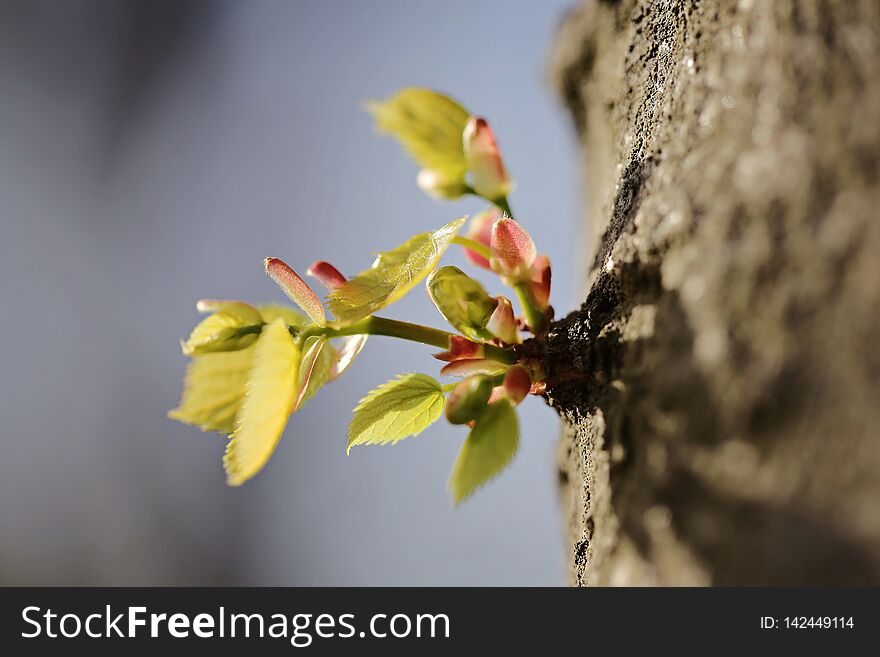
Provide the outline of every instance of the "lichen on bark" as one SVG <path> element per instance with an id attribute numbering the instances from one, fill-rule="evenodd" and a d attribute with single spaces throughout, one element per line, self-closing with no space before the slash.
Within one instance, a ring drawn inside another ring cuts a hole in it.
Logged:
<path id="1" fill-rule="evenodd" d="M 880 160 L 880 5 L 874 0 L 742 0 L 735 2 L 584 0 L 565 21 L 556 46 L 554 67 L 558 88 L 572 114 L 586 154 L 584 184 L 593 255 L 583 307 L 554 326 L 541 345 L 550 382 L 548 399 L 566 421 L 560 446 L 560 482 L 569 524 L 571 581 L 580 584 L 880 584 Z"/>

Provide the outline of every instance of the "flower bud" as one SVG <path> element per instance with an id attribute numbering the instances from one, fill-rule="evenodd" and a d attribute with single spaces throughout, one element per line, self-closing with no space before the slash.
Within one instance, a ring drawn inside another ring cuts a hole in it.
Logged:
<path id="1" fill-rule="evenodd" d="M 473 215 L 469 223 L 469 227 L 466 237 L 484 245 L 490 248 L 492 227 L 495 221 L 501 216 L 501 212 L 496 208 L 493 207 Z M 483 255 L 471 249 L 464 248 L 464 256 L 473 264 L 484 269 L 490 269 L 490 264 L 488 259 Z"/>
<path id="2" fill-rule="evenodd" d="M 509 283 L 514 284 L 529 280 L 533 272 L 533 265 L 536 259 L 536 249 L 534 243 L 526 230 L 514 220 L 507 218 L 501 218 L 493 224 L 491 239 L 492 262 L 492 269 L 502 276 Z"/>
<path id="3" fill-rule="evenodd" d="M 306 274 L 315 278 L 331 291 L 343 285 L 346 281 L 346 277 L 341 273 L 330 263 L 323 261 L 316 261 L 306 270 Z"/>
<path id="4" fill-rule="evenodd" d="M 493 388 L 492 378 L 484 375 L 476 375 L 468 378 L 458 383 L 448 397 L 445 408 L 446 416 L 449 422 L 453 424 L 465 424 L 477 419 L 485 409 Z"/>
<path id="5" fill-rule="evenodd" d="M 518 332 L 518 325 L 511 302 L 504 296 L 496 296 L 497 305 L 489 320 L 486 325 L 486 329 L 495 337 L 505 343 L 510 344 L 518 344 L 522 342 Z"/>
<path id="6" fill-rule="evenodd" d="M 485 329 L 487 323 L 496 307 L 497 303 L 485 290 L 480 283 L 466 275 L 455 266 L 446 266 L 432 272 L 426 283 L 428 293 L 437 308 L 447 321 L 466 336 L 473 339 L 484 339 L 492 337 Z"/>
<path id="7" fill-rule="evenodd" d="M 480 359 L 484 357 L 485 349 L 483 345 L 458 335 L 451 335 L 449 339 L 449 348 L 447 351 L 438 353 L 433 355 L 436 359 L 443 361 L 452 362 L 457 360 L 476 359 Z"/>
<path id="8" fill-rule="evenodd" d="M 314 292 L 297 273 L 284 262 L 277 258 L 267 258 L 264 263 L 267 274 L 278 284 L 288 297 L 296 303 L 311 319 L 316 324 L 322 327 L 326 325 L 326 316 L 320 300 Z"/>
<path id="9" fill-rule="evenodd" d="M 504 379 L 503 385 L 504 391 L 508 398 L 515 404 L 521 402 L 529 393 L 531 389 L 532 383 L 531 377 L 526 369 L 518 364 L 508 369 Z"/>
<path id="10" fill-rule="evenodd" d="M 472 186 L 475 192 L 486 199 L 494 202 L 506 198 L 510 188 L 510 181 L 498 148 L 493 132 L 487 121 L 480 117 L 471 117 L 464 130 L 463 137 L 463 143 L 465 156 L 472 178 Z"/>
<path id="11" fill-rule="evenodd" d="M 450 200 L 458 198 L 465 194 L 468 189 L 462 176 L 457 176 L 447 177 L 440 171 L 429 169 L 422 169 L 417 176 L 417 184 L 421 190 L 433 198 L 441 200 Z"/>
<path id="12" fill-rule="evenodd" d="M 548 308 L 551 286 L 551 268 L 549 259 L 544 255 L 539 255 L 535 260 L 533 267 L 533 273 L 529 283 L 532 298 L 539 310 L 544 311 Z"/>

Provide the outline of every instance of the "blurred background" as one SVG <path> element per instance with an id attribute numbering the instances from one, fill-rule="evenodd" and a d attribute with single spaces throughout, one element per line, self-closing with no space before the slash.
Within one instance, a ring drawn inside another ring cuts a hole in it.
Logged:
<path id="1" fill-rule="evenodd" d="M 186 361 L 177 347 L 198 319 L 193 303 L 202 296 L 280 302 L 283 296 L 261 270 L 264 256 L 279 256 L 301 271 L 316 258 L 328 259 L 349 275 L 369 266 L 373 253 L 483 206 L 475 200 L 442 204 L 426 198 L 414 184 L 417 168 L 391 139 L 376 136 L 361 103 L 412 84 L 446 91 L 492 121 L 508 166 L 519 183 L 510 204 L 554 264 L 553 302 L 559 316 L 573 306 L 578 165 L 575 139 L 544 75 L 545 53 L 571 0 L 532 2 L 292 2 L 18 1 L 0 2 L 0 298 L 6 319 L 0 323 L 0 583 L 124 585 L 563 585 L 565 561 L 554 461 L 558 427 L 555 414 L 537 399 L 523 405 L 521 450 L 509 471 L 455 510 L 444 485 L 465 433 L 442 423 L 396 447 L 361 447 L 345 458 L 345 430 L 353 405 L 370 389 L 402 371 L 436 371 L 431 349 L 375 337 L 351 371 L 293 418 L 268 468 L 241 489 L 226 488 L 221 462 L 225 439 L 165 419 L 177 402 Z M 418 290 L 385 314 L 439 326 L 443 320 Z"/>

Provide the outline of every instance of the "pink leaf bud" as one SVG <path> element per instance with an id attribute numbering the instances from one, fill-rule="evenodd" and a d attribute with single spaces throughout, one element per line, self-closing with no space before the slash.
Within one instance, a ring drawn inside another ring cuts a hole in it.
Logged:
<path id="1" fill-rule="evenodd" d="M 510 188 L 510 181 L 498 148 L 493 132 L 487 121 L 480 117 L 471 117 L 466 126 L 463 133 L 463 144 L 465 155 L 472 178 L 472 186 L 475 192 L 486 199 L 494 202 L 506 198 Z"/>
<path id="2" fill-rule="evenodd" d="M 518 404 L 529 394 L 532 384 L 531 378 L 527 370 L 521 366 L 515 365 L 508 369 L 504 379 L 503 386 L 505 392 L 508 397 L 514 404 Z"/>
<path id="3" fill-rule="evenodd" d="M 494 207 L 473 215 L 469 223 L 469 227 L 466 237 L 484 245 L 490 248 L 491 240 L 492 227 L 494 223 L 501 215 L 500 210 Z M 471 249 L 464 248 L 464 256 L 473 264 L 482 268 L 489 269 L 490 265 L 489 260 L 481 254 Z"/>
<path id="4" fill-rule="evenodd" d="M 507 218 L 501 218 L 493 225 L 491 238 L 492 264 L 492 269 L 513 283 L 521 282 L 529 279 L 532 274 L 532 268 L 536 258 L 536 249 L 534 243 L 526 230 L 514 220 Z"/>
<path id="5" fill-rule="evenodd" d="M 486 325 L 486 329 L 502 342 L 509 344 L 518 344 L 522 342 L 518 332 L 518 325 L 511 302 L 504 296 L 496 296 L 497 305 Z"/>
<path id="6" fill-rule="evenodd" d="M 323 306 L 315 293 L 296 272 L 280 259 L 276 258 L 267 258 L 264 263 L 267 274 L 278 284 L 288 297 L 296 303 L 312 320 L 316 324 L 322 327 L 326 325 L 326 318 Z"/>
<path id="7" fill-rule="evenodd" d="M 331 291 L 343 285 L 346 281 L 346 277 L 337 270 L 334 266 L 327 262 L 323 261 L 316 261 L 306 271 L 307 275 L 315 278 Z"/>
<path id="8" fill-rule="evenodd" d="M 543 311 L 548 309 L 551 286 L 551 268 L 549 259 L 544 255 L 539 255 L 535 260 L 533 268 L 533 273 L 529 283 L 532 297 L 539 310 Z"/>
<path id="9" fill-rule="evenodd" d="M 484 357 L 485 350 L 483 345 L 461 336 L 453 335 L 449 337 L 449 348 L 447 351 L 438 353 L 433 355 L 436 359 L 449 362 L 453 362 L 459 360 L 480 359 Z"/>

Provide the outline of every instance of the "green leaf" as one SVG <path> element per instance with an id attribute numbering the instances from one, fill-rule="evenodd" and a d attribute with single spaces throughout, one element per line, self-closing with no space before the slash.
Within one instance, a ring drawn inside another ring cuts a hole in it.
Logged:
<path id="1" fill-rule="evenodd" d="M 219 351 L 232 351 L 246 348 L 254 343 L 260 330 L 260 323 L 254 323 L 252 319 L 235 312 L 228 312 L 224 310 L 214 313 L 203 320 L 195 327 L 187 340 L 181 342 L 181 349 L 185 355 L 191 356 Z"/>
<path id="2" fill-rule="evenodd" d="M 330 309 L 334 314 L 338 324 L 345 325 L 353 323 L 398 300 L 431 271 L 464 223 L 467 217 L 462 217 L 447 224 L 435 232 L 419 234 L 393 250 L 379 254 L 372 268 L 350 279 L 346 283 L 330 292 L 328 299 Z"/>
<path id="3" fill-rule="evenodd" d="M 331 373 L 338 357 L 336 351 L 325 335 L 308 337 L 302 347 L 302 359 L 300 365 L 296 399 L 294 405 L 294 411 L 299 410 L 310 399 L 315 395 L 318 390 L 330 380 Z"/>
<path id="4" fill-rule="evenodd" d="M 248 376 L 253 360 L 254 346 L 236 351 L 209 353 L 193 358 L 188 367 L 184 382 L 184 388 L 179 406 L 168 413 L 168 417 L 187 424 L 195 425 L 206 431 L 215 431 L 228 434 L 233 432 L 235 419 L 245 396 Z"/>
<path id="5" fill-rule="evenodd" d="M 452 98 L 438 92 L 424 88 L 408 87 L 383 102 L 374 101 L 367 104 L 367 109 L 373 113 L 379 131 L 393 135 L 407 151 L 421 166 L 434 171 L 446 180 L 463 180 L 468 167 L 463 150 L 463 132 L 471 114 Z"/>
<path id="6" fill-rule="evenodd" d="M 409 373 L 391 380 L 375 389 L 362 399 L 354 410 L 352 420 L 349 426 L 347 453 L 354 445 L 375 444 L 393 444 L 407 437 L 417 435 L 440 417 L 445 401 L 441 384 L 431 377 L 423 374 Z"/>
<path id="7" fill-rule="evenodd" d="M 468 276 L 458 268 L 453 266 L 446 266 L 432 272 L 427 281 L 426 286 L 430 297 L 439 311 L 450 324 L 469 338 L 475 340 L 488 340 L 494 337 L 485 327 L 495 309 L 497 302 L 489 296 L 481 284 Z"/>
<path id="8" fill-rule="evenodd" d="M 449 480 L 449 488 L 456 504 L 460 503 L 477 489 L 503 470 L 513 457 L 518 447 L 518 424 L 515 411 L 511 403 L 504 398 L 489 405 L 484 413 L 479 417 L 460 451 Z"/>
<path id="9" fill-rule="evenodd" d="M 240 485 L 255 475 L 266 463 L 277 445 L 292 408 L 297 387 L 300 350 L 283 320 L 276 319 L 265 326 L 254 348 L 253 365 L 249 373 L 246 396 L 236 419 L 235 432 L 227 446 L 224 462 L 228 484 L 232 486 Z"/>
<path id="10" fill-rule="evenodd" d="M 265 323 L 270 323 L 274 320 L 279 318 L 288 325 L 299 331 L 311 325 L 312 321 L 305 315 L 292 307 L 280 304 L 265 304 L 257 307 Z"/>

